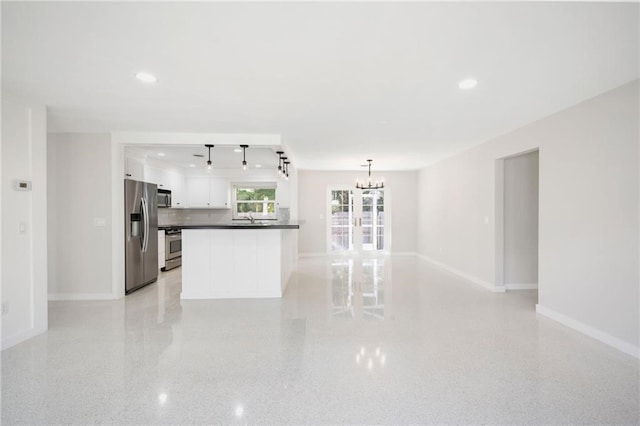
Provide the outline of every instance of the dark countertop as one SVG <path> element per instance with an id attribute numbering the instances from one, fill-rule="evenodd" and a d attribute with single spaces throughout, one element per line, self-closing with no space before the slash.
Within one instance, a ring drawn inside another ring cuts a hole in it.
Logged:
<path id="1" fill-rule="evenodd" d="M 256 221 L 253 225 L 247 220 L 235 220 L 237 221 L 214 224 L 181 224 L 158 226 L 158 230 L 177 229 L 254 229 L 299 229 L 303 221 L 273 221 L 275 220 Z"/>

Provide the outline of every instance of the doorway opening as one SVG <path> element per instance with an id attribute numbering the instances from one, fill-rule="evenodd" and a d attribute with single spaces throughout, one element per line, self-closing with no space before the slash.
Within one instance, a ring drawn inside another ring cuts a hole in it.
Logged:
<path id="1" fill-rule="evenodd" d="M 502 287 L 506 290 L 538 290 L 538 223 L 539 201 L 539 149 L 496 160 L 496 287 Z"/>

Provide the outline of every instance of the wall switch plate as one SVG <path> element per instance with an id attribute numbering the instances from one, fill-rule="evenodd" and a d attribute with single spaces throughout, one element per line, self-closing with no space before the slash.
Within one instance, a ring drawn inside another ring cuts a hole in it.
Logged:
<path id="1" fill-rule="evenodd" d="M 106 225 L 106 220 L 105 218 L 97 217 L 93 219 L 94 226 L 99 227 L 105 227 Z"/>
<path id="2" fill-rule="evenodd" d="M 1 313 L 3 316 L 9 313 L 9 307 L 8 303 L 4 302 L 1 305 Z"/>
<path id="3" fill-rule="evenodd" d="M 19 234 L 25 234 L 26 232 L 27 227 L 25 222 L 20 222 L 19 225 L 19 229 L 18 227 Z"/>
<path id="4" fill-rule="evenodd" d="M 14 179 L 13 182 L 13 188 L 14 190 L 25 191 L 30 191 L 32 188 L 32 182 L 27 180 Z"/>

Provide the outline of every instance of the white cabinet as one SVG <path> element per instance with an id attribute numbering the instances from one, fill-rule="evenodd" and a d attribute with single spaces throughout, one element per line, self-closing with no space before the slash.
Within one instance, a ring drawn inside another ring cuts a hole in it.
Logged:
<path id="1" fill-rule="evenodd" d="M 278 207 L 283 208 L 290 208 L 290 186 L 288 181 L 280 180 L 277 185 L 277 189 L 276 194 Z"/>
<path id="2" fill-rule="evenodd" d="M 224 178 L 212 177 L 188 177 L 186 181 L 188 201 L 189 208 L 230 208 L 230 199 L 229 201 L 230 191 L 229 180 Z"/>
<path id="3" fill-rule="evenodd" d="M 188 202 L 188 206 L 192 208 L 205 208 L 209 207 L 209 177 L 188 177 L 186 181 Z"/>
<path id="4" fill-rule="evenodd" d="M 169 187 L 172 192 L 172 207 L 176 208 L 180 208 L 187 207 L 188 203 L 186 190 L 185 179 L 182 175 L 176 172 L 168 172 L 169 180 Z"/>
<path id="5" fill-rule="evenodd" d="M 159 168 L 147 165 L 144 165 L 144 181 L 147 182 L 156 184 L 159 188 L 166 189 L 170 189 L 170 177 L 168 172 Z"/>
<path id="6" fill-rule="evenodd" d="M 165 267 L 165 231 L 163 230 L 158 230 L 158 268 L 161 269 Z"/>
<path id="7" fill-rule="evenodd" d="M 228 179 L 220 178 L 210 178 L 209 184 L 210 186 L 210 199 L 211 207 L 218 208 L 230 208 L 230 183 Z"/>
<path id="8" fill-rule="evenodd" d="M 144 181 L 144 165 L 139 161 L 132 158 L 125 158 L 125 178 L 128 179 L 140 181 Z"/>
<path id="9" fill-rule="evenodd" d="M 187 197 L 184 176 L 175 171 L 165 170 L 156 166 L 144 165 L 134 160 L 127 159 L 127 164 L 131 163 L 131 169 L 142 175 L 137 178 L 131 177 L 129 178 L 156 184 L 158 188 L 172 190 L 172 207 L 187 207 Z"/>

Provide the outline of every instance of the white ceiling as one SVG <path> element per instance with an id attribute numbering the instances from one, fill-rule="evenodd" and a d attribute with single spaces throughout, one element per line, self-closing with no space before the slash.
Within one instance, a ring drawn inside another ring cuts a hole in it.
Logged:
<path id="1" fill-rule="evenodd" d="M 368 158 L 374 158 L 374 170 L 416 169 L 452 153 L 514 129 L 593 96 L 638 78 L 638 3 L 504 3 L 381 3 L 350 2 L 338 3 L 244 3 L 117 2 L 17 3 L 2 1 L 2 89 L 41 100 L 49 107 L 49 131 L 121 131 L 279 134 L 300 169 L 357 169 Z M 154 87 L 135 81 L 134 74 L 142 69 L 156 74 L 159 81 Z M 458 89 L 457 82 L 468 75 L 478 79 L 478 87 L 465 92 Z"/>

